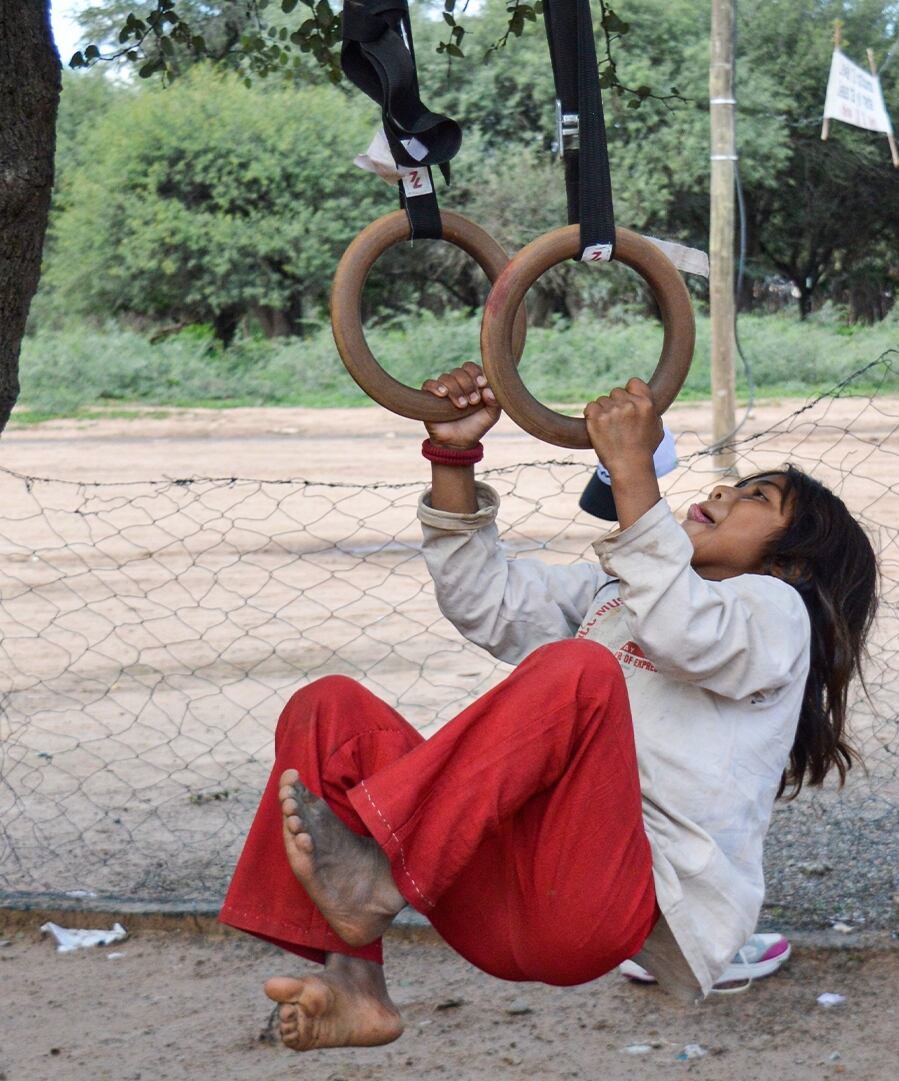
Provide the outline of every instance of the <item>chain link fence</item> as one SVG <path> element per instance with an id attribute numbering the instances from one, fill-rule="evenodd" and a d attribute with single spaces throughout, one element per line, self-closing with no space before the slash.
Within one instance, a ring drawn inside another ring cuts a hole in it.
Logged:
<path id="1" fill-rule="evenodd" d="M 212 904 L 222 895 L 270 766 L 273 729 L 281 707 L 298 684 L 338 671 L 358 678 L 428 734 L 503 677 L 508 668 L 464 641 L 439 614 L 421 554 L 415 512 L 421 484 L 342 484 L 227 477 L 126 483 L 73 483 L 0 471 L 0 680 L 0 903 L 11 905 L 81 896 L 149 904 Z M 895 915 L 899 786 L 899 398 L 899 353 L 891 351 L 762 432 L 747 426 L 734 444 L 741 473 L 793 461 L 836 489 L 868 528 L 882 559 L 882 600 L 867 667 L 869 698 L 856 691 L 851 721 L 865 762 L 841 792 L 831 785 L 777 806 L 768 848 L 767 921 L 793 927 L 825 927 L 834 921 L 885 929 Z M 510 553 L 565 563 L 592 556 L 598 523 L 576 509 L 588 474 L 583 461 L 561 459 L 517 465 L 480 474 L 502 494 L 501 531 Z M 680 511 L 718 480 L 709 452 L 692 433 L 679 433 L 683 464 L 666 481 L 667 500 Z"/>

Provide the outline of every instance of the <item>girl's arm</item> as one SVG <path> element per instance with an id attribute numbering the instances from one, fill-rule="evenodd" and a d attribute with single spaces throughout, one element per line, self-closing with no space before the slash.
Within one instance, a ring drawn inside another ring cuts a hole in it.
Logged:
<path id="1" fill-rule="evenodd" d="M 471 513 L 434 506 L 433 489 L 425 491 L 418 506 L 423 528 L 423 554 L 434 583 L 439 609 L 466 638 L 488 650 L 491 654 L 508 663 L 517 663 L 538 646 L 573 636 L 588 613 L 598 591 L 611 580 L 597 563 L 579 563 L 567 566 L 550 565 L 534 559 L 508 559 L 499 541 L 495 520 L 500 498 L 490 486 L 472 481 L 472 494 L 477 510 Z"/>
<path id="2" fill-rule="evenodd" d="M 763 574 L 745 574 L 720 582 L 703 580 L 691 567 L 692 544 L 663 501 L 658 503 L 627 529 L 598 542 L 595 547 L 605 570 L 619 578 L 619 588 L 631 637 L 659 670 L 679 681 L 693 683 L 728 698 L 741 699 L 760 692 L 774 692 L 807 675 L 810 628 L 806 609 L 797 591 L 779 579 Z"/>
<path id="3" fill-rule="evenodd" d="M 447 466 L 431 462 L 432 481 L 431 485 L 430 504 L 434 508 L 449 512 L 464 514 L 471 514 L 476 512 L 478 508 L 474 471 L 474 466 Z"/>
<path id="4" fill-rule="evenodd" d="M 540 645 L 574 635 L 598 590 L 608 579 L 598 565 L 550 566 L 535 560 L 508 560 L 499 543 L 495 520 L 499 499 L 493 488 L 475 482 L 473 467 L 448 466 L 432 463 L 432 488 L 423 495 L 419 507 L 424 536 L 423 550 L 441 611 L 465 637 L 486 649 L 500 659 L 514 664 Z M 453 421 L 426 425 L 431 443 L 462 450 L 474 447 L 499 418 L 501 412 L 479 366 L 469 363 L 424 384 L 423 389 L 453 402 L 460 410 L 479 403 L 479 410 Z"/>
<path id="5" fill-rule="evenodd" d="M 620 530 L 625 530 L 639 519 L 661 499 L 652 458 L 663 437 L 662 421 L 656 412 L 651 390 L 645 383 L 636 378 L 629 381 L 626 388 L 616 388 L 607 396 L 602 396 L 587 404 L 584 411 L 588 434 L 599 459 L 609 473 Z"/>
<path id="6" fill-rule="evenodd" d="M 661 499 L 652 464 L 652 453 L 661 437 L 661 423 L 655 412 L 650 389 L 639 380 L 631 380 L 625 388 L 586 406 L 585 415 L 592 443 L 610 474 L 620 529 L 595 545 L 604 569 L 618 580 L 630 635 L 659 670 L 675 679 L 696 684 L 734 700 L 784 687 L 807 674 L 810 629 L 806 609 L 798 593 L 783 581 L 764 574 L 743 574 L 720 582 L 703 580 L 692 568 L 693 544 Z"/>

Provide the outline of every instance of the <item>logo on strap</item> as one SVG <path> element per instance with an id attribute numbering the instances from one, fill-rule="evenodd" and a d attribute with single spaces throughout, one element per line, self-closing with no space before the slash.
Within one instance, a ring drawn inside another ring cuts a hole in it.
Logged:
<path id="1" fill-rule="evenodd" d="M 429 194 L 433 192 L 433 185 L 427 168 L 416 168 L 402 174 L 402 182 L 404 193 L 407 198 Z"/>
<path id="2" fill-rule="evenodd" d="M 581 261 L 588 263 L 595 263 L 612 261 L 612 244 L 595 244 L 585 248 L 581 256 Z"/>

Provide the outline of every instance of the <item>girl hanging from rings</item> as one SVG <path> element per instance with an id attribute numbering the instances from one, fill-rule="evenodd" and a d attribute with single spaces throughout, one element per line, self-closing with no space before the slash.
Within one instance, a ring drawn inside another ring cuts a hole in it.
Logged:
<path id="1" fill-rule="evenodd" d="M 482 438 L 501 412 L 479 367 L 468 364 L 424 385 L 427 392 L 482 409 L 451 422 L 428 425 L 423 451 L 432 464 L 432 485 L 420 500 L 425 557 L 442 611 L 461 633 L 516 669 L 427 740 L 382 701 L 351 679 L 332 675 L 299 689 L 285 706 L 276 731 L 274 767 L 222 909 L 221 920 L 324 966 L 318 974 L 271 978 L 264 990 L 279 1006 L 282 1040 L 292 1049 L 388 1043 L 400 1036 L 404 1024 L 385 984 L 380 938 L 405 904 L 422 912 L 450 945 L 477 967 L 501 979 L 569 985 L 590 981 L 634 956 L 668 989 L 690 1000 L 705 995 L 754 928 L 763 897 L 762 844 L 776 796 L 821 781 L 832 768 L 843 778 L 853 759 L 844 731 L 849 680 L 857 674 L 875 606 L 876 563 L 868 537 L 833 492 L 792 467 L 717 486 L 678 523 L 660 495 L 652 460 L 662 429 L 647 385 L 635 379 L 584 409 L 590 440 L 610 475 L 620 528 L 596 543 L 597 560 L 563 567 L 506 557 L 496 535 L 497 493 L 473 478 Z"/>

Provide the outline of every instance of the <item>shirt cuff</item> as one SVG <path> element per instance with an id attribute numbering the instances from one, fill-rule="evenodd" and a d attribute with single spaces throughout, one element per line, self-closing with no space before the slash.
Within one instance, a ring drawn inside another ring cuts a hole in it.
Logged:
<path id="1" fill-rule="evenodd" d="M 614 556 L 640 547 L 648 534 L 667 527 L 669 523 L 674 521 L 672 512 L 663 498 L 656 503 L 637 520 L 624 530 L 615 530 L 592 545 L 605 572 L 615 577 L 620 577 L 613 569 Z"/>
<path id="2" fill-rule="evenodd" d="M 459 513 L 435 509 L 430 505 L 431 487 L 427 488 L 420 497 L 418 505 L 418 517 L 423 525 L 450 532 L 474 532 L 492 523 L 495 519 L 498 511 L 500 499 L 498 493 L 490 486 L 482 482 L 475 482 L 478 510 L 473 513 Z"/>

